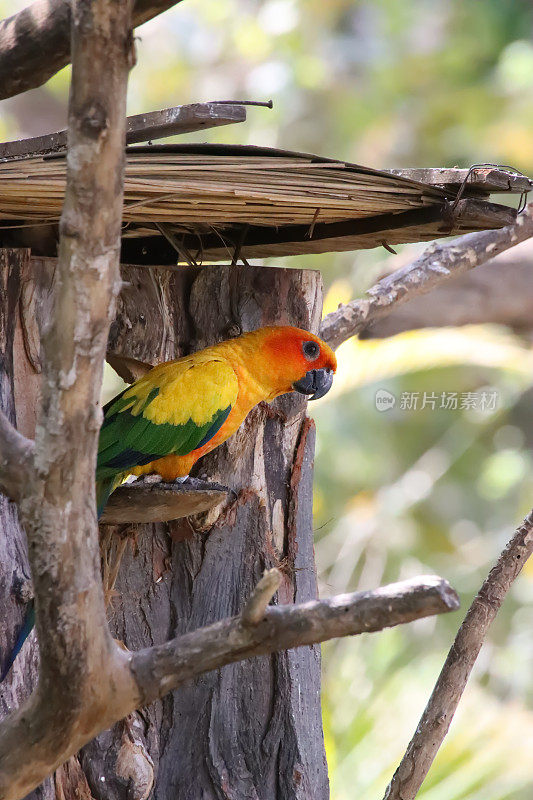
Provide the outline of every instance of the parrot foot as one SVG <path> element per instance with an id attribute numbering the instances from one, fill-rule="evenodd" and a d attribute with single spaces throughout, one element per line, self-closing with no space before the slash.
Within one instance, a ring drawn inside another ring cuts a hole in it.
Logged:
<path id="1" fill-rule="evenodd" d="M 162 476 L 156 473 L 151 473 L 143 476 L 139 476 L 138 480 L 142 480 L 145 483 L 152 484 L 156 484 L 164 481 L 163 480 Z"/>
<path id="2" fill-rule="evenodd" d="M 175 479 L 175 483 L 179 483 L 184 489 L 190 489 L 198 491 L 206 491 L 213 490 L 224 491 L 233 496 L 233 500 L 237 498 L 237 492 L 232 488 L 222 484 L 208 480 L 205 475 L 201 478 L 189 476 L 182 478 Z"/>
<path id="3" fill-rule="evenodd" d="M 194 491 L 217 490 L 228 492 L 232 492 L 233 490 L 226 486 L 215 482 L 210 481 L 204 478 L 199 478 L 188 475 L 180 478 L 175 479 L 174 483 L 179 485 L 185 489 L 190 489 Z"/>

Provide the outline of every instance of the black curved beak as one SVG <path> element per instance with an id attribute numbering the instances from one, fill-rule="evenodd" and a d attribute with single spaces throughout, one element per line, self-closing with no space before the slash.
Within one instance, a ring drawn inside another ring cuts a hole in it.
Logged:
<path id="1" fill-rule="evenodd" d="M 331 388 L 333 381 L 333 370 L 323 368 L 308 371 L 303 378 L 293 383 L 292 387 L 295 391 L 308 396 L 307 400 L 314 400 L 323 397 Z"/>

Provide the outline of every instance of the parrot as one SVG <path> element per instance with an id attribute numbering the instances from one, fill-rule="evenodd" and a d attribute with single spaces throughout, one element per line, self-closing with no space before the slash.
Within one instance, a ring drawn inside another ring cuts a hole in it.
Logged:
<path id="1" fill-rule="evenodd" d="M 281 394 L 296 390 L 313 400 L 322 397 L 331 388 L 337 360 L 329 346 L 307 331 L 287 326 L 263 328 L 220 343 L 188 356 L 156 366 L 112 400 L 104 407 L 104 420 L 100 434 L 96 474 L 98 515 L 100 516 L 111 492 L 129 475 L 158 474 L 166 481 L 185 478 L 198 459 L 228 439 L 239 427 L 251 409 L 261 401 L 269 402 Z"/>
<path id="2" fill-rule="evenodd" d="M 100 517 L 111 494 L 129 475 L 158 474 L 167 482 L 186 478 L 197 460 L 223 443 L 235 433 L 253 407 L 262 401 L 270 402 L 280 395 L 294 391 L 312 400 L 322 397 L 331 389 L 337 365 L 335 354 L 329 346 L 318 337 L 305 330 L 290 326 L 268 326 L 208 347 L 191 355 L 157 365 L 107 403 L 103 409 L 103 422 L 100 432 L 95 479 L 97 513 Z M 3 681 L 34 624 L 34 610 L 32 602 L 13 650 L 0 676 Z"/>

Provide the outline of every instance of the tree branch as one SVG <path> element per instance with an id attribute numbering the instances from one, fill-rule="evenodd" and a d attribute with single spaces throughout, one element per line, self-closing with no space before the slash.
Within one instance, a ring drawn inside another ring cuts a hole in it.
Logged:
<path id="1" fill-rule="evenodd" d="M 468 611 L 455 639 L 428 703 L 406 752 L 387 789 L 384 800 L 414 800 L 446 735 L 489 627 L 498 612 L 509 589 L 533 551 L 533 510 L 517 530 L 486 579 Z"/>
<path id="2" fill-rule="evenodd" d="M 383 317 L 395 308 L 416 296 L 424 294 L 452 278 L 484 263 L 496 255 L 533 236 L 533 204 L 530 204 L 517 218 L 515 223 L 501 229 L 468 234 L 444 244 L 434 243 L 416 261 L 384 278 L 366 292 L 370 297 L 352 301 L 326 316 L 321 323 L 320 334 L 334 349 L 373 322 Z"/>
<path id="3" fill-rule="evenodd" d="M 19 434 L 4 413 L 0 410 L 0 491 L 7 495 L 13 501 L 20 502 L 25 495 L 25 488 L 29 485 L 32 472 L 33 462 L 34 442 Z"/>
<path id="4" fill-rule="evenodd" d="M 402 332 L 416 329 L 491 323 L 507 326 L 518 332 L 530 332 L 533 328 L 533 286 L 531 264 L 533 249 L 522 245 L 515 254 L 514 249 L 488 262 L 484 266 L 459 276 L 437 287 L 427 295 L 418 295 L 403 304 L 393 307 L 385 317 L 364 327 L 359 334 L 361 339 L 389 337 Z"/>
<path id="5" fill-rule="evenodd" d="M 95 676 L 93 690 L 100 692 L 99 703 L 82 716 L 79 726 L 70 730 L 67 740 L 58 745 L 61 729 L 53 727 L 57 720 L 49 702 L 45 704 L 39 717 L 28 720 L 29 729 L 33 731 L 34 741 L 27 738 L 18 742 L 18 747 L 12 757 L 17 766 L 16 773 L 11 769 L 9 780 L 0 772 L 0 797 L 4 800 L 17 800 L 30 791 L 61 763 L 96 735 L 140 706 L 157 699 L 191 678 L 233 662 L 290 648 L 317 643 L 338 637 L 373 632 L 429 616 L 456 610 L 460 606 L 457 594 L 444 579 L 435 576 L 424 576 L 390 585 L 372 591 L 341 595 L 328 600 L 316 601 L 298 605 L 268 606 L 257 623 L 250 624 L 248 612 L 178 637 L 166 644 L 129 654 L 129 664 L 136 686 L 129 679 L 124 687 L 118 684 L 125 677 L 114 661 L 106 659 L 106 683 Z M 51 746 L 36 760 L 40 744 L 49 738 Z M 67 686 L 61 685 L 65 702 L 72 702 Z M 264 583 L 253 596 L 266 598 Z M 275 582 L 269 573 L 267 580 L 269 592 Z M 0 740 L 0 766 L 4 767 L 2 745 Z M 77 704 L 88 702 L 85 696 Z"/>
<path id="6" fill-rule="evenodd" d="M 39 686 L 29 700 L 0 727 L 0 798 L 20 798 L 71 753 L 72 744 L 91 721 L 122 707 L 124 693 L 131 700 L 136 691 L 125 657 L 112 641 L 106 623 L 95 508 L 94 475 L 100 420 L 99 396 L 109 327 L 114 315 L 114 301 L 120 285 L 119 261 L 123 189 L 126 96 L 127 78 L 133 59 L 130 0 L 74 0 L 72 15 L 73 68 L 69 109 L 69 138 L 67 160 L 67 187 L 60 227 L 60 245 L 53 313 L 43 341 L 42 405 L 36 430 L 34 475 L 19 509 L 27 534 L 36 604 L 36 622 L 41 658 Z M 109 686 L 102 686 L 102 664 L 109 668 Z M 44 3 L 50 14 L 58 4 Z"/>
<path id="7" fill-rule="evenodd" d="M 71 18 L 71 0 L 39 0 L 15 15 L 0 22 L 0 73 L 3 77 L 0 89 L 0 100 L 40 86 L 70 62 L 71 52 L 70 30 Z M 133 26 L 137 26 L 156 16 L 181 1 L 179 0 L 136 0 L 133 10 Z"/>
<path id="8" fill-rule="evenodd" d="M 377 631 L 427 616 L 455 610 L 459 607 L 458 597 L 447 581 L 435 576 L 424 576 L 383 587 L 377 590 L 336 596 L 331 599 L 297 605 L 267 606 L 258 622 L 249 623 L 249 607 L 241 617 L 232 618 L 181 636 L 163 645 L 140 651 L 132 655 L 131 666 L 144 704 L 154 700 L 188 680 L 202 673 L 242 659 L 300 646 L 314 644 L 338 637 Z M 269 592 L 274 587 L 267 578 Z M 264 597 L 263 586 L 257 594 Z"/>

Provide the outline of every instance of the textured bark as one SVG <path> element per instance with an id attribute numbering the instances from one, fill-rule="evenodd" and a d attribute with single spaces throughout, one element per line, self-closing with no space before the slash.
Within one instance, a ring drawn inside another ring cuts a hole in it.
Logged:
<path id="1" fill-rule="evenodd" d="M 5 656 L 10 653 L 24 617 L 25 606 L 32 594 L 25 533 L 19 521 L 17 507 L 6 495 L 0 493 L 0 610 L 0 670 L 3 666 Z M 29 251 L 0 250 L 0 409 L 12 424 L 19 424 L 15 401 L 17 374 L 27 359 L 19 327 L 19 306 L 23 276 L 29 261 Z M 37 683 L 38 661 L 35 637 L 31 636 L 12 668 L 10 680 L 0 685 L 0 721 L 27 698 Z M 40 788 L 31 794 L 32 800 L 51 800 L 54 796 L 52 780 L 48 779 Z M 8 457 L 8 463 L 12 473 L 19 466 Z"/>
<path id="2" fill-rule="evenodd" d="M 34 464 L 19 510 L 26 530 L 36 603 L 36 626 L 39 638 L 41 662 L 37 690 L 0 726 L 0 798 L 15 800 L 28 792 L 84 742 L 95 719 L 115 718 L 124 692 L 135 695 L 125 656 L 114 646 L 106 625 L 95 514 L 94 470 L 100 415 L 98 408 L 103 357 L 119 281 L 119 260 L 123 185 L 126 85 L 133 54 L 128 0 L 78 0 L 73 4 L 72 21 L 73 68 L 69 112 L 69 144 L 67 188 L 60 226 L 61 236 L 54 306 L 43 337 L 42 402 L 36 428 Z M 96 691 L 103 662 L 110 668 L 109 686 Z"/>
<path id="3" fill-rule="evenodd" d="M 139 713 L 134 706 L 148 703 L 203 672 L 253 656 L 263 658 L 219 673 L 219 686 L 230 687 L 229 695 L 211 686 L 215 672 L 195 689 L 214 711 L 207 737 L 228 766 L 243 780 L 242 758 L 265 737 L 246 782 L 267 793 L 256 796 L 299 796 L 293 782 L 303 781 L 303 792 L 314 798 L 319 774 L 313 776 L 311 763 L 323 765 L 318 699 L 318 670 L 314 648 L 269 656 L 279 648 L 313 644 L 333 636 L 357 634 L 457 608 L 457 597 L 443 581 L 428 579 L 296 608 L 291 601 L 312 596 L 315 589 L 312 553 L 310 465 L 313 426 L 285 396 L 277 409 L 264 406 L 257 410 L 234 443 L 228 443 L 222 468 L 216 458 L 213 474 L 223 473 L 238 496 L 219 493 L 225 507 L 205 516 L 163 525 L 103 526 L 102 548 L 106 597 L 116 597 L 110 615 L 119 635 L 133 648 L 178 637 L 164 645 L 135 654 L 130 663 L 140 696 L 123 698 L 122 713 L 130 715 L 83 749 L 80 762 L 73 757 L 55 773 L 55 789 L 58 800 L 80 797 L 146 798 L 155 780 L 162 798 L 180 781 L 182 796 L 188 797 L 187 776 L 176 762 L 174 748 L 184 726 L 179 714 L 190 713 L 186 731 L 195 729 L 198 707 L 189 683 L 182 692 Z M 141 371 L 152 363 L 204 346 L 209 340 L 239 334 L 242 328 L 291 320 L 315 327 L 319 316 L 319 274 L 266 268 L 229 268 L 176 270 L 135 268 L 122 267 L 123 288 L 108 343 L 108 356 Z M 23 405 L 28 430 L 36 426 L 30 411 L 38 405 L 32 396 L 40 377 L 40 331 L 50 316 L 59 273 L 56 259 L 32 259 L 20 293 L 20 344 L 27 362 L 18 372 L 28 388 Z M 269 610 L 258 620 L 266 595 L 255 589 L 256 604 L 245 604 L 264 565 L 277 564 L 283 571 L 281 601 L 290 605 Z M 191 754 L 204 768 L 192 762 L 187 768 L 208 775 L 214 798 L 218 796 L 210 754 L 202 751 Z M 240 717 L 255 714 L 251 740 L 242 735 L 235 749 L 231 733 L 247 730 Z M 105 716 L 92 720 L 84 741 L 115 720 Z M 226 617 L 228 611 L 247 609 L 242 619 L 230 618 L 196 631 L 196 625 Z M 136 489 L 148 502 L 158 486 Z M 206 301 L 210 295 L 218 299 L 216 309 Z M 240 700 L 237 711 L 227 697 Z M 217 322 L 215 328 L 209 317 L 211 308 Z M 278 750 L 283 762 L 271 761 Z M 115 586 L 120 559 L 123 569 Z M 108 678 L 115 667 L 107 663 Z M 166 771 L 158 776 L 161 763 Z"/>
<path id="4" fill-rule="evenodd" d="M 259 406 L 231 441 L 200 462 L 197 472 L 234 489 L 238 498 L 227 506 L 181 523 L 136 527 L 136 546 L 126 549 L 117 582 L 112 621 L 116 634 L 131 650 L 149 646 L 240 612 L 265 568 L 279 566 L 284 574 L 277 601 L 281 603 L 310 600 L 316 596 L 312 522 L 312 471 L 315 426 L 305 415 L 305 403 L 295 396 L 285 396 L 270 406 Z M 154 765 L 155 797 L 187 800 L 225 797 L 322 800 L 328 793 L 320 713 L 320 650 L 315 646 L 256 658 L 211 672 L 143 711 L 144 724 L 135 726 Z M 154 273 L 153 282 L 169 316 L 158 355 L 161 359 L 201 348 L 216 341 L 262 325 L 291 323 L 317 331 L 321 307 L 321 280 L 316 272 L 257 267 L 221 267 Z M 136 290 L 144 292 L 147 271 L 130 267 L 127 274 L 131 303 L 123 292 L 116 324 L 111 329 L 113 351 L 135 359 L 153 361 L 145 333 L 151 329 L 150 320 L 140 321 L 143 305 L 134 300 Z M 124 725 L 118 725 L 110 742 L 109 733 L 84 749 L 84 764 L 94 796 L 127 798 L 127 782 L 115 779 L 113 792 L 96 779 L 103 755 L 108 765 L 123 747 Z M 138 714 L 129 723 L 139 722 Z"/>
<path id="5" fill-rule="evenodd" d="M 183 635 L 165 644 L 139 651 L 131 657 L 131 668 L 142 691 L 142 702 L 146 703 L 202 673 L 250 657 L 268 654 L 278 650 L 315 644 L 332 638 L 374 632 L 425 617 L 457 610 L 459 606 L 458 596 L 448 582 L 437 576 L 421 576 L 370 591 L 338 595 L 326 600 L 316 600 L 298 604 L 268 605 L 281 584 L 282 575 L 279 569 L 273 568 L 266 571 L 239 616 L 229 618 Z"/>
<path id="6" fill-rule="evenodd" d="M 533 283 L 531 273 L 531 259 L 533 247 L 526 252 L 516 253 L 512 250 L 471 271 L 437 287 L 427 295 L 416 296 L 404 304 L 391 309 L 390 314 L 362 329 L 358 338 L 384 338 L 406 331 L 416 329 L 489 323 L 508 326 L 518 333 L 530 333 L 533 329 Z"/>

